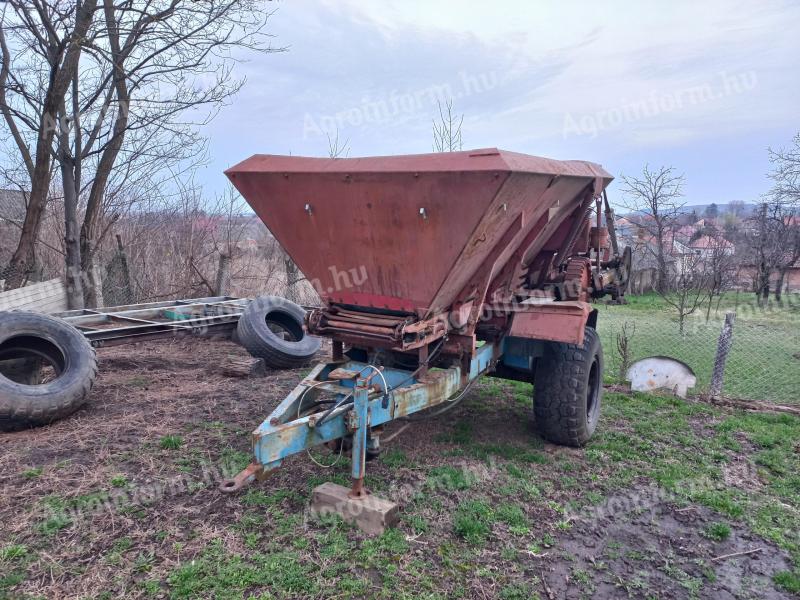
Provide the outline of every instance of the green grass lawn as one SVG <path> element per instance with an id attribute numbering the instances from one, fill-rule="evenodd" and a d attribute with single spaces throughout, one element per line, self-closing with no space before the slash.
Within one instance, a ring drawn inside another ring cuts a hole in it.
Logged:
<path id="1" fill-rule="evenodd" d="M 736 311 L 732 348 L 728 358 L 723 394 L 729 397 L 789 403 L 800 403 L 800 305 L 795 301 L 781 307 L 774 305 L 762 310 L 754 306 L 752 294 L 727 293 L 723 298 L 718 310 L 713 310 L 707 322 L 704 307 L 688 317 L 681 335 L 674 310 L 657 294 L 629 297 L 629 304 L 619 306 L 597 305 L 600 311 L 598 326 L 605 352 L 607 381 L 618 381 L 621 361 L 616 339 L 625 325 L 632 334 L 631 340 L 632 360 L 657 355 L 671 356 L 687 363 L 695 372 L 699 381 L 695 392 L 707 391 L 710 382 L 718 340 L 726 311 Z"/>
<path id="2" fill-rule="evenodd" d="M 666 396 L 606 392 L 598 432 L 584 449 L 566 448 L 545 443 L 530 427 L 532 385 L 484 377 L 464 401 L 440 419 L 417 422 L 386 445 L 381 456 L 367 467 L 366 487 L 375 494 L 401 503 L 400 524 L 374 539 L 338 519 L 314 519 L 307 512 L 313 488 L 326 481 L 349 484 L 349 459 L 346 453 L 332 469 L 321 469 L 302 454 L 288 458 L 275 474 L 238 495 L 220 494 L 213 476 L 225 464 L 235 473 L 250 462 L 250 432 L 270 405 L 275 406 L 304 374 L 302 370 L 277 372 L 263 379 L 223 378 L 207 366 L 230 348 L 194 342 L 175 358 L 174 346 L 149 345 L 148 388 L 132 384 L 130 371 L 106 369 L 92 400 L 76 417 L 9 437 L 0 456 L 0 600 L 7 598 L 364 598 L 545 600 L 549 598 L 755 598 L 800 596 L 800 417 L 748 413 Z M 678 328 L 656 298 L 643 298 L 622 307 L 600 306 L 601 334 L 608 338 L 614 319 L 631 320 L 645 331 L 650 320 L 663 329 L 661 339 L 635 334 L 636 354 L 657 354 Z M 765 352 L 784 331 L 796 336 L 797 314 L 789 310 L 741 317 L 736 330 L 744 353 Z M 775 364 L 793 365 L 772 356 L 757 377 L 733 361 L 728 385 L 767 385 Z M 699 336 L 683 346 L 689 358 L 701 356 Z M 748 324 L 766 331 L 750 339 L 745 337 Z M 106 348 L 106 365 L 123 351 Z M 784 383 L 775 387 L 777 395 L 793 392 Z M 606 355 L 613 366 L 613 350 L 606 338 Z M 728 559 L 723 557 L 743 551 L 755 553 Z M 797 380 L 797 366 L 787 372 Z"/>
<path id="3" fill-rule="evenodd" d="M 348 461 L 327 472 L 299 460 L 287 465 L 280 478 L 267 480 L 236 496 L 223 496 L 205 487 L 129 511 L 70 522 L 47 519 L 41 509 L 84 502 L 59 484 L 57 465 L 43 464 L 35 475 L 20 471 L 17 485 L 46 487 L 51 492 L 23 510 L 42 515 L 40 525 L 20 530 L 0 543 L 0 597 L 46 597 L 64 583 L 86 581 L 84 597 L 209 598 L 461 598 L 542 599 L 571 590 L 569 597 L 701 598 L 715 596 L 732 571 L 759 556 L 718 564 L 711 559 L 737 548 L 764 547 L 784 562 L 764 575 L 749 575 L 736 584 L 736 598 L 763 597 L 766 588 L 800 594 L 800 419 L 789 415 L 745 414 L 669 397 L 607 393 L 600 428 L 585 450 L 551 447 L 526 429 L 531 390 L 530 385 L 485 379 L 452 417 L 404 436 L 368 468 L 367 483 L 376 494 L 389 497 L 401 482 L 413 483 L 399 526 L 374 539 L 335 518 L 307 520 L 304 513 L 313 486 L 329 480 L 347 484 Z M 157 455 L 166 471 L 182 472 L 181 454 L 154 443 L 138 453 L 145 462 Z M 644 491 L 656 489 L 669 514 L 648 516 L 649 504 L 630 506 L 612 499 L 638 499 Z M 215 427 L 222 437 L 206 437 L 200 455 L 226 448 L 242 433 Z M 664 519 L 687 519 L 681 534 L 664 534 Z M 628 510 L 628 515 L 593 517 L 594 511 L 607 507 Z M 630 536 L 650 524 L 657 533 L 646 540 L 632 541 Z M 107 489 L 130 484 L 128 480 L 114 479 Z M 765 556 L 758 569 L 771 569 Z M 628 520 L 642 524 L 626 530 Z"/>

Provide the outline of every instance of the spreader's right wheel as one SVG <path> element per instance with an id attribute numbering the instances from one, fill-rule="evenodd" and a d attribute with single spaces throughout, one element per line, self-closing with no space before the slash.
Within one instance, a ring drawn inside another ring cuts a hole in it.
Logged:
<path id="1" fill-rule="evenodd" d="M 534 413 L 537 430 L 548 441 L 566 446 L 581 447 L 587 443 L 596 429 L 599 420 L 602 395 L 603 361 L 602 346 L 594 328 L 586 327 L 583 346 L 549 341 L 544 356 L 537 361 L 534 389 Z"/>

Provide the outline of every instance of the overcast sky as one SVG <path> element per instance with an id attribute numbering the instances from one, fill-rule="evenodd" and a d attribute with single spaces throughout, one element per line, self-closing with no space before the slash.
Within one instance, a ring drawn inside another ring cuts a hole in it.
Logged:
<path id="1" fill-rule="evenodd" d="M 561 159 L 583 159 L 600 163 L 614 175 L 637 173 L 645 163 L 671 165 L 687 176 L 686 200 L 692 205 L 735 200 L 754 201 L 767 189 L 767 148 L 786 145 L 800 128 L 800 4 L 795 0 L 716 0 L 617 2 L 448 2 L 427 0 L 377 1 L 354 0 L 269 2 L 276 10 L 269 27 L 276 46 L 287 46 L 287 52 L 255 57 L 236 68 L 248 81 L 234 102 L 205 130 L 210 138 L 211 165 L 199 175 L 202 184 L 217 192 L 225 188 L 224 169 L 255 153 L 327 156 L 327 131 L 349 140 L 350 156 L 429 152 L 432 148 L 431 122 L 437 115 L 437 98 L 452 97 L 456 111 L 464 114 L 463 149 L 493 147 Z"/>

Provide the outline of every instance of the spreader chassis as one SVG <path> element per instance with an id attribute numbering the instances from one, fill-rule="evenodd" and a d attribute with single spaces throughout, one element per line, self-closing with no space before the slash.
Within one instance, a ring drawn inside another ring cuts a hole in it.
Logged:
<path id="1" fill-rule="evenodd" d="M 357 497 L 364 493 L 365 460 L 369 450 L 379 451 L 381 426 L 394 420 L 403 419 L 421 411 L 457 402 L 478 377 L 494 370 L 499 364 L 518 373 L 520 379 L 525 378 L 537 353 L 536 345 L 529 340 L 508 336 L 496 343 L 482 343 L 464 368 L 459 365 L 425 371 L 375 366 L 369 363 L 346 359 L 318 364 L 310 372 L 251 435 L 255 462 L 234 478 L 222 483 L 222 491 L 233 492 L 256 479 L 261 479 L 278 468 L 287 457 L 314 447 L 352 436 L 352 496 Z M 335 395 L 329 402 L 337 408 L 304 415 L 322 391 Z"/>

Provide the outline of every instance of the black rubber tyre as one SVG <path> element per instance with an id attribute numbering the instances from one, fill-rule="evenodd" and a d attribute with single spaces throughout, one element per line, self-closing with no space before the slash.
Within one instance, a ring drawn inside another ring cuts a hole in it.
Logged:
<path id="1" fill-rule="evenodd" d="M 321 339 L 306 334 L 304 327 L 305 310 L 293 302 L 277 296 L 263 296 L 250 301 L 244 311 L 238 323 L 236 331 L 239 343 L 254 357 L 263 359 L 266 365 L 271 368 L 282 369 L 298 368 L 307 365 L 319 350 L 321 345 Z"/>
<path id="2" fill-rule="evenodd" d="M 596 429 L 600 414 L 602 399 L 603 361 L 602 346 L 594 328 L 586 327 L 583 346 L 553 342 L 548 343 L 545 356 L 537 361 L 534 386 L 534 412 L 536 427 L 542 437 L 554 443 L 579 448 L 588 442 Z"/>
<path id="3" fill-rule="evenodd" d="M 95 351 L 81 332 L 61 319 L 31 312 L 1 312 L 0 317 L 0 430 L 7 431 L 47 424 L 71 414 L 86 402 L 96 378 L 97 370 Z M 46 369 L 53 374 L 43 381 L 40 374 Z M 30 371 L 21 373 L 20 366 L 30 365 Z"/>

